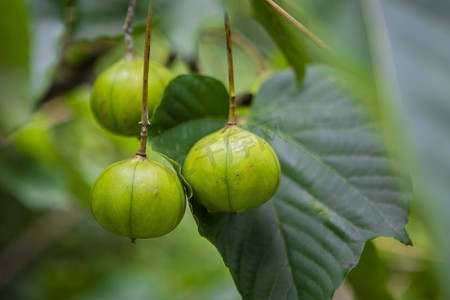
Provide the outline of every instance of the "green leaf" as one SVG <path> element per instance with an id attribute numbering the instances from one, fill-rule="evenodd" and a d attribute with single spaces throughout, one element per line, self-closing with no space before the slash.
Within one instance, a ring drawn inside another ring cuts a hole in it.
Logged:
<path id="1" fill-rule="evenodd" d="M 260 22 L 284 54 L 286 58 L 295 71 L 297 78 L 297 82 L 300 84 L 305 74 L 305 64 L 309 61 L 304 40 L 293 26 L 280 15 L 266 4 L 263 0 L 251 0 L 253 16 L 258 22 Z"/>
<path id="2" fill-rule="evenodd" d="M 396 163 L 387 156 L 382 139 L 364 109 L 344 87 L 337 72 L 326 67 L 311 67 L 302 88 L 298 90 L 294 75 L 290 72 L 280 73 L 265 83 L 258 94 L 249 115 L 249 129 L 265 138 L 273 147 L 279 157 L 283 174 L 279 190 L 270 202 L 258 208 L 238 215 L 228 214 L 210 214 L 191 198 L 192 210 L 198 224 L 200 233 L 216 246 L 231 272 L 236 285 L 244 299 L 330 299 L 333 293 L 342 283 L 347 272 L 358 263 L 365 241 L 381 235 L 390 236 L 410 244 L 405 228 L 408 217 L 410 184 L 408 179 L 399 175 Z M 189 149 L 205 132 L 204 128 L 216 126 L 212 120 L 184 122 L 153 138 L 151 142 L 158 140 L 157 149 L 165 153 L 177 153 L 177 161 L 182 163 Z M 159 107 L 159 113 L 171 107 L 167 98 L 167 104 Z M 185 116 L 172 115 L 172 123 Z"/>
<path id="3" fill-rule="evenodd" d="M 151 137 L 150 139 L 153 149 L 164 153 L 182 164 L 185 156 L 191 147 L 202 137 L 224 126 L 228 113 L 228 94 L 222 83 L 210 77 L 199 75 L 181 75 L 172 80 L 165 89 L 163 97 L 160 104 L 156 109 L 151 121 L 152 126 L 149 127 Z"/>
<path id="4" fill-rule="evenodd" d="M 363 252 L 358 266 L 351 271 L 348 276 L 347 279 L 352 286 L 357 299 L 372 300 L 392 300 L 393 298 L 387 289 L 387 285 L 389 278 L 389 273 L 386 262 L 380 257 L 376 248 L 372 242 L 367 242 Z"/>
<path id="5" fill-rule="evenodd" d="M 279 74 L 267 82 L 260 91 L 250 114 L 250 121 L 259 124 L 260 131 L 271 143 L 279 157 L 283 175 L 279 190 L 270 203 L 242 215 L 224 215 L 199 219 L 203 234 L 215 244 L 232 273 L 236 284 L 244 299 L 329 299 L 343 281 L 348 270 L 357 264 L 365 241 L 379 235 L 392 236 L 406 243 L 410 243 L 404 228 L 408 218 L 409 193 L 402 191 L 410 185 L 407 180 L 397 176 L 393 169 L 395 165 L 389 160 L 373 127 L 364 111 L 350 95 L 340 88 L 335 75 L 326 68 L 317 67 L 308 69 L 309 74 L 301 90 L 296 92 L 294 76 L 290 73 Z"/>
<path id="6" fill-rule="evenodd" d="M 203 119 L 225 119 L 228 113 L 228 94 L 223 84 L 211 77 L 193 74 L 195 75 L 181 75 L 172 80 L 166 88 L 160 104 L 156 109 L 151 121 L 152 125 L 150 129 L 154 132 L 160 133 L 188 121 Z"/>

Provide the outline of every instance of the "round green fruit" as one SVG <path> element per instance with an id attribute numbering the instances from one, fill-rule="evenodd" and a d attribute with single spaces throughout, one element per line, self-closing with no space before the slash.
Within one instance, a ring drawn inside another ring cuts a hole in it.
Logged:
<path id="1" fill-rule="evenodd" d="M 225 130 L 220 130 L 205 137 L 196 143 L 189 152 L 185 160 L 183 174 L 193 189 L 195 199 L 210 212 L 233 212 L 240 213 L 264 204 L 274 195 L 278 188 L 281 177 L 280 165 L 275 152 L 265 140 L 254 134 L 235 126 L 231 126 Z"/>
<path id="2" fill-rule="evenodd" d="M 101 73 L 94 84 L 91 96 L 91 109 L 95 118 L 102 127 L 111 132 L 122 135 L 138 135 L 140 131 L 139 122 L 141 120 L 142 108 L 143 63 L 143 60 L 135 58 L 124 58 Z M 148 105 L 149 119 L 152 115 L 154 110 L 161 100 L 162 94 L 165 87 L 173 77 L 170 71 L 163 66 L 155 63 L 150 63 L 149 68 Z"/>
<path id="3" fill-rule="evenodd" d="M 58 152 L 57 152 L 53 142 L 51 128 L 48 127 L 40 122 L 32 122 L 22 127 L 16 131 L 15 136 L 15 143 L 20 152 L 25 155 L 33 159 L 38 162 L 43 163 L 55 163 L 58 159 Z"/>
<path id="4" fill-rule="evenodd" d="M 113 233 L 134 239 L 158 237 L 166 234 L 173 230 L 180 222 L 185 212 L 186 200 L 183 186 L 174 170 L 159 162 L 136 155 L 132 158 L 117 162 L 104 170 L 95 181 L 90 194 L 91 210 L 96 220 L 106 229 Z"/>

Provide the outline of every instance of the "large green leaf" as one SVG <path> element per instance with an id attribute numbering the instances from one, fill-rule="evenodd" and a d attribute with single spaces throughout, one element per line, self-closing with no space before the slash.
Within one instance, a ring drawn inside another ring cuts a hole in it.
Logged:
<path id="1" fill-rule="evenodd" d="M 192 209 L 199 226 L 199 232 L 216 246 L 230 270 L 237 287 L 244 299 L 329 299 L 343 281 L 347 272 L 358 263 L 365 241 L 380 235 L 391 236 L 407 244 L 411 244 L 404 228 L 408 218 L 410 187 L 408 179 L 399 175 L 396 163 L 389 159 L 375 125 L 371 123 L 364 109 L 342 86 L 338 72 L 324 67 L 313 67 L 308 69 L 308 75 L 301 89 L 297 89 L 295 76 L 290 72 L 280 73 L 265 83 L 258 94 L 249 116 L 249 129 L 264 136 L 272 145 L 279 157 L 283 174 L 279 190 L 271 201 L 260 207 L 242 214 L 210 214 L 193 200 Z M 176 159 L 181 163 L 190 148 L 205 127 L 214 127 L 215 122 L 203 120 L 185 122 L 152 139 L 157 150 L 172 155 L 177 152 Z M 182 113 L 172 116 L 171 121 L 187 118 Z M 190 97 L 182 97 L 177 101 L 186 102 Z M 167 98 L 166 108 L 171 107 Z"/>
<path id="2" fill-rule="evenodd" d="M 251 0 L 252 10 L 254 18 L 261 23 L 284 54 L 296 73 L 298 82 L 301 82 L 305 74 L 305 65 L 308 60 L 304 39 L 294 27 L 289 23 L 278 13 L 270 7 L 262 0 Z"/>
<path id="3" fill-rule="evenodd" d="M 150 139 L 153 149 L 163 153 L 182 164 L 184 157 L 192 146 L 202 137 L 224 126 L 228 113 L 228 94 L 222 83 L 210 77 L 199 75 L 181 75 L 172 80 L 165 89 L 163 97 L 160 104 L 155 111 L 151 121 L 152 126 L 149 127 L 150 135 L 155 136 Z"/>

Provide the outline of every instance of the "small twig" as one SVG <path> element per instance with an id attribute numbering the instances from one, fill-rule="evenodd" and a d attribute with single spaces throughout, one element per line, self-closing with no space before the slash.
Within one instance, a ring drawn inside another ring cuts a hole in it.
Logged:
<path id="1" fill-rule="evenodd" d="M 319 47 L 333 57 L 337 57 L 336 56 L 333 50 L 324 42 L 314 34 L 307 28 L 272 0 L 264 0 L 266 4 L 273 8 L 274 9 L 279 13 L 287 20 L 290 22 L 298 29 L 309 39 Z"/>
<path id="2" fill-rule="evenodd" d="M 130 0 L 126 17 L 124 25 L 123 24 L 124 38 L 126 49 L 125 56 L 128 57 L 132 56 L 134 53 L 133 48 L 132 29 L 133 31 L 132 24 L 132 20 L 133 18 L 136 1 L 137 0 Z"/>
<path id="3" fill-rule="evenodd" d="M 139 123 L 141 125 L 140 144 L 139 150 L 136 154 L 146 158 L 147 132 L 147 128 L 150 124 L 148 118 L 148 81 L 150 49 L 151 40 L 152 18 L 152 7 L 150 4 L 148 11 L 146 28 L 145 39 L 144 69 L 143 74 L 143 84 L 142 107 L 142 117 Z"/>
<path id="4" fill-rule="evenodd" d="M 230 24 L 229 17 L 226 11 L 224 15 L 225 27 L 226 39 L 227 51 L 228 67 L 229 89 L 229 114 L 228 121 L 226 125 L 225 129 L 231 126 L 236 124 L 236 118 L 235 114 L 236 104 L 235 98 L 234 79 L 233 54 L 232 56 L 232 44 Z"/>

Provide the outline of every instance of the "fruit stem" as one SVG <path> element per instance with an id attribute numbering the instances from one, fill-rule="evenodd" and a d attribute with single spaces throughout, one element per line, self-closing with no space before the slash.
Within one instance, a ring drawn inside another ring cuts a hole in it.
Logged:
<path id="1" fill-rule="evenodd" d="M 236 124 L 236 117 L 235 113 L 236 107 L 235 95 L 234 82 L 234 69 L 233 65 L 232 44 L 231 33 L 229 17 L 227 11 L 225 11 L 224 15 L 225 29 L 226 37 L 227 53 L 228 67 L 229 89 L 229 112 L 228 121 L 225 127 L 225 131 L 229 127 L 230 127 Z"/>
<path id="2" fill-rule="evenodd" d="M 133 48 L 132 29 L 133 31 L 132 25 L 132 21 L 134 13 L 135 8 L 136 0 L 130 0 L 126 17 L 125 22 L 123 26 L 124 35 L 124 39 L 126 47 L 125 57 L 129 58 L 133 56 L 134 54 Z"/>
<path id="3" fill-rule="evenodd" d="M 264 0 L 266 4 L 273 8 L 275 10 L 282 15 L 285 19 L 291 23 L 300 31 L 311 41 L 326 52 L 332 57 L 336 57 L 335 53 L 334 52 L 331 48 L 330 46 L 329 46 L 302 24 L 272 0 Z"/>
<path id="4" fill-rule="evenodd" d="M 143 83 L 142 108 L 142 117 L 139 123 L 141 125 L 140 144 L 139 150 L 136 154 L 141 156 L 146 157 L 147 133 L 147 128 L 150 124 L 148 117 L 148 81 L 150 49 L 151 40 L 152 18 L 152 7 L 153 6 L 149 5 L 147 17 L 146 31 L 145 36 L 145 49 L 144 60 Z"/>

